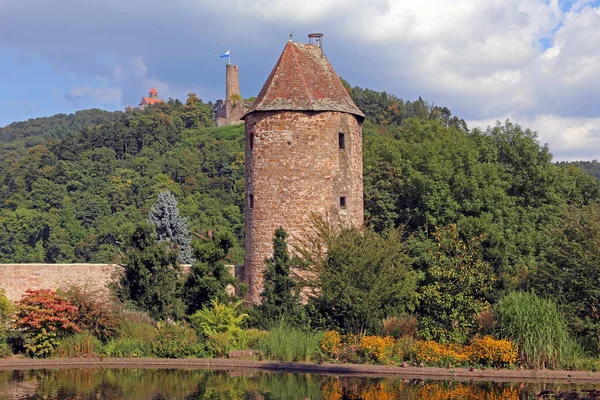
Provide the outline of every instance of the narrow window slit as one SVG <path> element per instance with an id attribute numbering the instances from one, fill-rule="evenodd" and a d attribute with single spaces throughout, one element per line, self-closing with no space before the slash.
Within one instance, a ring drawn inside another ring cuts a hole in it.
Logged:
<path id="1" fill-rule="evenodd" d="M 249 194 L 249 208 L 252 209 L 253 209 L 254 205 L 254 198 L 253 194 Z"/>
<path id="2" fill-rule="evenodd" d="M 338 136 L 339 149 L 345 149 L 345 134 L 343 133 L 339 133 Z"/>
<path id="3" fill-rule="evenodd" d="M 341 208 L 345 208 L 346 206 L 346 198 L 345 196 L 341 196 L 340 199 L 340 206 Z"/>

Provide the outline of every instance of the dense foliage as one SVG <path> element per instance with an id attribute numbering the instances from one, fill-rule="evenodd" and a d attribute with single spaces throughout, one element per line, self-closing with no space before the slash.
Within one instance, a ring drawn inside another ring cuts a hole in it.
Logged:
<path id="1" fill-rule="evenodd" d="M 284 229 L 280 227 L 275 232 L 273 239 L 273 256 L 266 260 L 266 269 L 264 273 L 264 287 L 261 297 L 261 303 L 255 308 L 253 324 L 264 329 L 275 327 L 283 320 L 290 326 L 301 326 L 306 324 L 306 318 L 302 310 L 300 294 L 301 287 L 297 279 L 293 275 L 292 269 L 294 264 L 288 250 L 287 234 Z"/>
<path id="2" fill-rule="evenodd" d="M 0 130 L 0 262 L 109 262 L 115 259 L 138 223 L 145 220 L 159 193 L 169 189 L 178 200 L 180 213 L 187 218 L 190 230 L 202 233 L 215 228 L 230 231 L 234 240 L 231 255 L 236 263 L 243 259 L 240 245 L 243 234 L 243 176 L 244 170 L 243 127 L 211 128 L 212 105 L 203 103 L 194 94 L 185 105 L 178 101 L 171 101 L 144 111 L 106 113 L 99 110 L 82 111 L 72 116 L 61 115 L 12 124 Z"/>
<path id="3" fill-rule="evenodd" d="M 148 223 L 142 223 L 135 230 L 130 240 L 130 246 L 126 252 L 123 266 L 124 272 L 121 278 L 115 284 L 116 293 L 123 302 L 135 308 L 149 312 L 152 317 L 159 319 L 168 318 L 182 318 L 184 310 L 184 306 L 181 296 L 181 288 L 183 281 L 180 265 L 177 261 L 177 251 L 170 248 L 167 243 L 156 243 L 157 237 L 152 224 Z"/>
<path id="4" fill-rule="evenodd" d="M 81 331 L 76 322 L 78 309 L 67 298 L 50 290 L 28 290 L 17 304 L 14 316 L 14 326 L 26 334 L 26 352 L 33 357 L 46 357 L 52 355 L 57 344 L 57 340 L 71 333 Z"/>
<path id="5" fill-rule="evenodd" d="M 570 166 L 574 166 L 579 168 L 585 171 L 589 174 L 599 179 L 600 179 L 600 162 L 596 160 L 591 161 L 582 161 L 564 162 L 560 162 L 556 164 L 567 167 Z"/>
<path id="6" fill-rule="evenodd" d="M 588 350 L 595 354 L 599 354 L 600 344 L 600 205 L 596 204 L 580 207 L 573 206 L 565 208 L 559 219 L 545 231 L 550 242 L 545 251 L 539 267 L 531 277 L 530 286 L 541 295 L 545 296 L 549 294 L 560 304 L 571 326 Z"/>
<path id="7" fill-rule="evenodd" d="M 402 240 L 402 232 L 395 229 L 381 236 L 370 230 L 362 230 L 356 227 L 332 227 L 321 217 L 314 218 L 315 232 L 313 236 L 307 238 L 302 248 L 298 250 L 305 264 L 305 284 L 313 294 L 310 304 L 323 319 L 324 326 L 354 333 L 364 333 L 377 329 L 383 318 L 393 313 L 403 313 L 414 310 L 416 302 L 416 274 L 412 271 L 410 259 L 407 254 L 406 242 Z"/>
<path id="8" fill-rule="evenodd" d="M 311 254 L 310 239 L 305 244 L 303 266 L 315 273 L 306 282 L 292 280 L 290 256 L 285 254 L 285 235 L 280 231 L 275 238 L 276 253 L 268 264 L 263 308 L 251 320 L 266 319 L 271 325 L 286 312 L 307 319 L 307 325 L 349 332 L 374 333 L 382 328 L 382 320 L 415 321 L 413 329 L 418 337 L 459 343 L 485 333 L 477 319 L 488 314 L 488 328 L 494 324 L 490 309 L 512 289 L 531 289 L 558 302 L 569 326 L 591 354 L 599 354 L 600 308 L 598 254 L 600 185 L 597 162 L 553 163 L 549 148 L 539 143 L 536 133 L 508 121 L 483 129 L 471 129 L 448 109 L 421 100 L 405 101 L 387 93 L 346 86 L 347 91 L 367 116 L 364 126 L 364 169 L 366 229 L 316 226 L 328 251 Z M 191 94 L 185 103 L 172 101 L 140 111 L 111 113 L 91 110 L 16 123 L 0 130 L 0 262 L 120 262 L 127 268 L 119 293 L 122 299 L 160 319 L 192 315 L 214 301 L 228 303 L 227 285 L 236 284 L 225 265 L 243 262 L 244 218 L 244 127 L 212 128 L 213 107 Z M 110 339 L 112 354 L 148 354 L 153 348 L 133 336 Z M 184 279 L 172 244 L 187 250 L 191 233 L 194 263 Z M 297 284 L 307 284 L 314 289 L 307 308 L 296 305 Z M 209 339 L 218 352 L 238 346 L 218 332 Z M 193 337 L 183 330 L 177 334 Z"/>
<path id="9" fill-rule="evenodd" d="M 488 298 L 494 278 L 489 263 L 482 261 L 478 248 L 483 237 L 476 237 L 467 242 L 462 241 L 458 236 L 455 224 L 443 229 L 437 229 L 432 235 L 436 245 L 429 253 L 429 260 L 424 279 L 419 290 L 420 309 L 418 313 L 421 317 L 419 330 L 422 337 L 428 340 L 447 341 L 463 343 L 476 332 L 475 316 L 480 312 L 489 307 Z"/>

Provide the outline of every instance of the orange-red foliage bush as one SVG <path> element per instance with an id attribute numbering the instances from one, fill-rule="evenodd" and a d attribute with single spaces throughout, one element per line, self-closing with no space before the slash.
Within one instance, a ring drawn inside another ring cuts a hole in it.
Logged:
<path id="1" fill-rule="evenodd" d="M 30 355 L 34 357 L 45 357 L 52 353 L 57 343 L 55 339 L 70 333 L 81 332 L 76 323 L 78 310 L 69 300 L 53 291 L 49 290 L 27 290 L 21 300 L 17 302 L 14 323 L 17 329 L 24 330 L 27 336 L 26 346 Z"/>

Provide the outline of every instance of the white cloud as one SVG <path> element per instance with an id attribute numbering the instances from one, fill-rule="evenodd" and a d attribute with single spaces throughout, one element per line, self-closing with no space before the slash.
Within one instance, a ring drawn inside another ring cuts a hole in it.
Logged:
<path id="1" fill-rule="evenodd" d="M 594 135 L 595 120 L 600 117 L 600 10 L 597 0 L 357 0 L 175 0 L 167 3 L 156 0 L 139 0 L 94 2 L 34 0 L 1 2 L 5 6 L 0 14 L 0 48 L 18 49 L 21 54 L 45 57 L 69 75 L 82 76 L 91 87 L 120 88 L 123 105 L 135 103 L 154 85 L 163 98 L 194 90 L 202 97 L 223 91 L 222 73 L 217 62 L 219 53 L 230 47 L 240 65 L 243 86 L 250 75 L 257 91 L 275 61 L 274 56 L 283 46 L 289 32 L 295 28 L 294 40 L 304 40 L 309 31 L 324 31 L 326 52 L 335 54 L 334 67 L 353 84 L 388 91 L 408 100 L 420 95 L 431 102 L 449 107 L 456 115 L 471 120 L 483 120 L 509 115 L 522 125 L 534 124 L 556 155 L 591 148 L 598 144 Z M 97 53 L 105 55 L 99 61 Z"/>
<path id="2" fill-rule="evenodd" d="M 120 104 L 122 94 L 120 89 L 115 87 L 94 87 L 87 85 L 83 85 L 74 87 L 65 96 L 68 100 L 76 102 L 85 101 L 89 101 L 102 104 Z"/>

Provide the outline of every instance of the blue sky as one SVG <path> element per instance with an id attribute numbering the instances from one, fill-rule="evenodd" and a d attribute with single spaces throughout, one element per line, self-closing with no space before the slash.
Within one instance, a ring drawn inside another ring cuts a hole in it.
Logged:
<path id="1" fill-rule="evenodd" d="M 239 66 L 243 96 L 257 95 L 293 29 L 295 40 L 306 41 L 307 34 L 314 31 L 324 32 L 324 49 L 339 75 L 354 85 L 391 92 L 408 101 L 420 96 L 436 104 L 448 106 L 456 115 L 466 119 L 471 127 L 484 126 L 507 118 L 538 131 L 542 142 L 547 142 L 556 159 L 600 159 L 600 35 L 600 0 L 543 1 L 533 0 L 416 0 L 232 0 L 210 1 L 104 0 L 0 0 L 0 127 L 19 120 L 94 107 L 117 111 L 136 104 L 154 85 L 162 98 L 184 98 L 192 91 L 207 102 L 224 96 L 224 51 L 230 49 L 233 63 Z"/>

